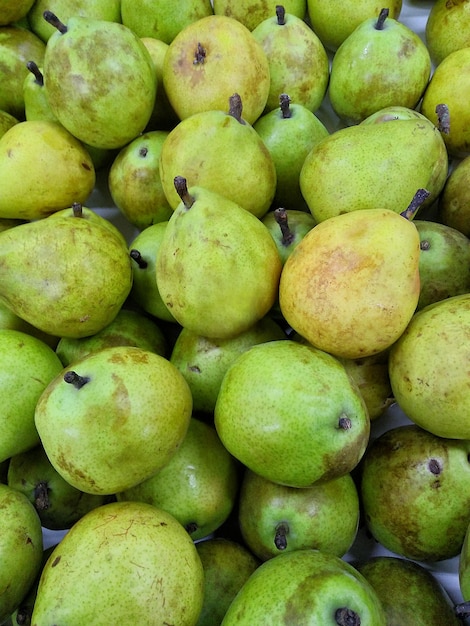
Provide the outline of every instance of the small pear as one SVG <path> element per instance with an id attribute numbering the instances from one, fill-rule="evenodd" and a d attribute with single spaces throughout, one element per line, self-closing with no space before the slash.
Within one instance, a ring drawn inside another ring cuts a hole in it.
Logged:
<path id="1" fill-rule="evenodd" d="M 287 261 L 287 259 L 306 234 L 316 225 L 315 221 L 310 213 L 304 211 L 279 207 L 267 213 L 262 220 L 271 233 L 276 244 L 283 264 Z"/>
<path id="2" fill-rule="evenodd" d="M 467 0 L 437 0 L 432 4 L 427 16 L 425 26 L 425 41 L 432 60 L 436 66 L 449 54 L 455 50 L 470 46 L 470 30 L 469 26 L 470 4 Z"/>
<path id="3" fill-rule="evenodd" d="M 449 174 L 444 187 L 438 201 L 438 219 L 448 226 L 456 229 L 468 237 L 470 237 L 470 155 L 458 162 Z"/>
<path id="4" fill-rule="evenodd" d="M 266 0 L 254 4 L 247 0 L 213 0 L 214 11 L 216 15 L 223 15 L 232 17 L 244 24 L 252 32 L 263 20 L 271 18 L 274 14 L 278 4 L 277 0 Z M 307 5 L 306 0 L 284 0 L 283 5 L 285 11 L 301 19 L 305 18 Z"/>

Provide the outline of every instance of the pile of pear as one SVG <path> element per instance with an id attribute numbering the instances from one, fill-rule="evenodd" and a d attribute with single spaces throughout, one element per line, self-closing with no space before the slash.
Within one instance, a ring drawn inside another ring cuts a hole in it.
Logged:
<path id="1" fill-rule="evenodd" d="M 257 624 L 308 624 L 326 626 L 459 625 L 470 613 L 470 0 L 421 2 L 422 33 L 400 21 L 402 2 L 287 0 L 283 4 L 229 0 L 135 1 L 0 0 L 0 487 L 0 625 L 171 624 L 194 626 Z M 458 589 L 448 589 L 436 575 L 443 562 L 453 569 Z"/>

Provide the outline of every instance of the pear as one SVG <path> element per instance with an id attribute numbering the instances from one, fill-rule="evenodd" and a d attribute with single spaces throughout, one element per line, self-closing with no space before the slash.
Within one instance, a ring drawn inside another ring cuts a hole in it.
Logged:
<path id="1" fill-rule="evenodd" d="M 4 404 L 1 414 L 0 427 L 0 461 L 6 460 L 16 454 L 35 447 L 39 442 L 39 437 L 34 424 L 34 415 L 36 403 L 46 387 L 62 370 L 62 364 L 52 348 L 36 337 L 18 330 L 2 329 L 0 333 L 0 389 Z"/>
<path id="2" fill-rule="evenodd" d="M 34 508 L 25 495 L 6 485 L 0 483 L 0 508 L 2 512 L 0 524 L 0 624 L 4 622 L 17 608 L 25 596 L 40 570 L 43 547 L 42 531 L 40 520 Z"/>
<path id="3" fill-rule="evenodd" d="M 442 135 L 450 157 L 464 158 L 470 154 L 470 121 L 468 109 L 466 105 L 470 97 L 470 79 L 468 78 L 470 65 L 470 46 L 455 51 L 446 56 L 435 69 L 423 96 L 420 111 L 435 124 L 439 124 L 440 111 L 439 105 L 445 104 L 448 110 L 449 123 Z"/>
<path id="4" fill-rule="evenodd" d="M 20 20 L 26 16 L 34 3 L 34 0 L 20 0 L 14 3 L 9 2 L 8 0 L 2 0 L 0 3 L 0 26 L 7 25 Z"/>
<path id="5" fill-rule="evenodd" d="M 413 423 L 392 428 L 375 439 L 362 459 L 360 477 L 360 493 L 366 525 L 373 537 L 385 548 L 396 555 L 413 560 L 435 562 L 459 555 L 470 520 L 469 509 L 469 495 L 470 474 L 468 459 L 470 444 L 468 440 L 454 439 L 433 435 Z"/>
<path id="6" fill-rule="evenodd" d="M 11 311 L 4 303 L 0 302 L 0 329 L 9 329 L 23 332 L 38 338 L 54 350 L 55 350 L 60 338 L 48 334 L 31 325 Z"/>
<path id="7" fill-rule="evenodd" d="M 25 452 L 17 454 L 11 457 L 8 471 L 8 485 L 25 495 L 35 508 L 44 528 L 55 530 L 67 530 L 86 513 L 91 509 L 106 503 L 108 496 L 87 494 L 73 487 L 53 468 L 41 444 L 34 448 Z"/>
<path id="8" fill-rule="evenodd" d="M 281 268 L 281 261 L 275 244 L 268 230 L 257 217 L 239 205 L 220 194 L 198 186 L 187 187 L 185 178 L 176 177 L 174 183 L 182 200 L 168 222 L 159 251 L 156 264 L 157 285 L 165 304 L 179 323 L 197 333 L 207 337 L 226 338 L 232 337 L 242 332 L 266 315 L 276 300 Z"/>
<path id="9" fill-rule="evenodd" d="M 287 92 L 293 101 L 304 106 L 313 113 L 318 110 L 324 99 L 327 89 L 330 75 L 328 55 L 320 39 L 305 21 L 304 16 L 298 17 L 288 12 L 284 5 L 277 5 L 275 12 L 257 25 L 252 31 L 253 36 L 260 44 L 264 50 L 268 59 L 270 74 L 270 89 L 266 105 L 266 112 L 277 108 L 279 104 L 279 94 Z"/>
<path id="10" fill-rule="evenodd" d="M 385 626 L 387 622 L 383 608 L 378 596 L 371 585 L 352 565 L 336 556 L 318 550 L 304 549 L 281 554 L 261 564 L 247 580 L 231 604 L 222 622 L 222 626 L 246 626 L 256 624 L 275 624 L 279 626 L 286 626 L 293 623 L 300 624 L 320 624 L 324 626 Z"/>
<path id="11" fill-rule="evenodd" d="M 292 209 L 284 209 L 280 207 L 268 213 L 261 219 L 271 233 L 276 244 L 283 263 L 284 265 L 287 259 L 306 234 L 316 225 L 315 221 L 309 212 Z"/>
<path id="12" fill-rule="evenodd" d="M 359 498 L 356 486 L 350 474 L 326 481 L 322 481 L 310 487 L 300 489 L 277 484 L 262 477 L 247 469 L 242 480 L 239 501 L 239 524 L 244 541 L 251 551 L 263 562 L 281 553 L 301 549 L 313 548 L 342 557 L 351 547 L 356 537 L 359 521 Z"/>
<path id="13" fill-rule="evenodd" d="M 268 19 L 273 16 L 278 5 L 275 0 L 265 0 L 262 2 L 252 3 L 246 0 L 213 0 L 214 13 L 217 15 L 223 15 L 231 17 L 237 20 L 243 24 L 252 32 L 263 20 Z M 287 12 L 301 19 L 305 19 L 307 3 L 306 0 L 284 0 L 282 5 Z"/>
<path id="14" fill-rule="evenodd" d="M 466 293 L 431 304 L 417 312 L 413 317 L 402 335 L 391 349 L 389 360 L 389 373 L 394 397 L 406 415 L 415 423 L 437 436 L 465 440 L 470 438 L 470 396 L 467 383 L 468 375 L 466 364 L 469 358 L 470 314 L 470 294 Z"/>
<path id="15" fill-rule="evenodd" d="M 0 138 L 8 130 L 13 126 L 20 121 L 12 115 L 4 111 L 0 110 Z"/>
<path id="16" fill-rule="evenodd" d="M 279 298 L 281 312 L 289 325 L 315 347 L 342 358 L 362 358 L 385 351 L 402 335 L 416 309 L 420 292 L 419 269 L 419 234 L 412 221 L 393 211 L 385 209 L 362 209 L 336 216 L 317 224 L 301 241 L 285 263 L 280 279 Z"/>
<path id="17" fill-rule="evenodd" d="M 263 112 L 269 95 L 270 83 L 269 65 L 265 52 L 248 28 L 234 18 L 221 15 L 210 15 L 184 27 L 170 43 L 164 62 L 163 75 L 163 84 L 170 103 L 180 119 L 182 120 L 197 112 L 211 110 L 225 111 L 228 98 L 234 93 L 239 93 L 244 107 L 244 119 L 252 125 Z"/>
<path id="18" fill-rule="evenodd" d="M 430 193 L 423 206 L 429 205 L 437 198 L 445 183 L 448 172 L 448 155 L 444 141 L 438 129 L 432 124 L 423 124 L 422 119 L 397 119 L 393 123 L 377 124 L 364 123 L 335 131 L 315 145 L 305 159 L 300 175 L 300 189 L 314 218 L 318 223 L 330 217 L 359 209 L 382 208 L 400 213 L 406 209 L 418 189 L 425 189 Z"/>
<path id="19" fill-rule="evenodd" d="M 164 357 L 134 346 L 116 346 L 102 349 L 81 359 L 55 377 L 41 395 L 35 410 L 35 423 L 43 446 L 54 468 L 73 486 L 87 493 L 108 495 L 123 491 L 149 478 L 167 463 L 180 445 L 188 429 L 192 406 L 191 394 L 186 382 L 177 369 Z"/>
<path id="20" fill-rule="evenodd" d="M 218 537 L 196 543 L 196 548 L 202 563 L 204 571 L 204 600 L 202 610 L 196 626 L 219 626 L 230 604 L 244 583 L 259 565 L 258 559 L 242 544 L 232 540 Z"/>
<path id="21" fill-rule="evenodd" d="M 85 623 L 100 626 L 137 623 L 142 625 L 163 624 L 194 625 L 202 608 L 204 576 L 202 565 L 194 544 L 185 530 L 172 516 L 148 504 L 133 502 L 114 502 L 94 509 L 80 519 L 53 550 L 42 571 L 31 621 L 32 624 L 66 624 L 78 626 Z"/>
<path id="22" fill-rule="evenodd" d="M 29 71 L 28 75 L 24 78 L 23 89 L 25 113 L 25 117 L 27 121 L 36 120 L 48 120 L 54 122 L 58 122 L 57 118 L 51 109 L 49 104 L 44 86 L 44 77 L 42 71 L 34 61 L 29 61 L 26 65 Z"/>
<path id="23" fill-rule="evenodd" d="M 96 179 L 94 165 L 90 155 L 80 142 L 58 123 L 45 120 L 32 120 L 16 124 L 0 138 L 0 178 L 2 182 L 2 193 L 0 201 L 0 217 L 7 218 L 33 220 L 45 217 L 57 210 L 65 208 L 73 202 L 85 202 L 93 190 Z M 55 174 L 57 182 L 51 184 L 51 170 Z"/>
<path id="24" fill-rule="evenodd" d="M 455 50 L 470 46 L 470 29 L 468 25 L 468 20 L 470 8 L 470 3 L 466 0 L 454 0 L 450 2 L 446 0 L 436 0 L 432 5 L 427 16 L 425 26 L 425 41 L 432 60 L 436 66 L 449 54 Z"/>
<path id="25" fill-rule="evenodd" d="M 327 353 L 288 339 L 255 345 L 239 356 L 229 368 L 223 378 L 214 413 L 214 423 L 222 442 L 232 454 L 255 473 L 273 482 L 293 487 L 308 487 L 320 480 L 328 480 L 348 473 L 356 466 L 363 454 L 368 441 L 370 424 L 365 405 L 359 391 L 337 359 Z"/>
<path id="26" fill-rule="evenodd" d="M 438 216 L 439 220 L 448 226 L 456 229 L 468 237 L 470 237 L 470 155 L 457 163 L 450 172 L 438 201 Z"/>
<path id="27" fill-rule="evenodd" d="M 239 94 L 233 94 L 228 100 L 228 112 L 214 110 L 197 113 L 182 121 L 170 132 L 161 149 L 160 162 L 160 175 L 162 187 L 171 207 L 175 210 L 181 200 L 174 185 L 174 178 L 182 173 L 188 185 L 202 187 L 225 196 L 259 218 L 266 214 L 271 205 L 276 189 L 277 182 L 275 165 L 270 153 L 256 131 L 243 117 L 244 104 Z"/>
<path id="28" fill-rule="evenodd" d="M 329 86 L 329 95 L 332 108 L 341 120 L 350 125 L 358 123 L 370 115 L 387 106 L 398 105 L 413 108 L 417 105 L 428 83 L 431 72 L 431 60 L 428 50 L 419 36 L 407 26 L 399 21 L 389 17 L 389 9 L 383 8 L 378 18 L 372 17 L 361 23 L 347 38 L 337 50 L 332 61 Z"/>
<path id="29" fill-rule="evenodd" d="M 122 147 L 141 133 L 145 128 L 153 110 L 157 87 L 153 63 L 147 48 L 131 30 L 119 23 L 86 17 L 72 16 L 65 25 L 50 11 L 45 11 L 45 18 L 58 29 L 48 40 L 43 64 L 44 80 L 48 101 L 53 112 L 64 127 L 74 136 L 92 146 L 104 149 L 116 149 Z M 132 84 L 132 94 L 128 92 Z"/>
<path id="30" fill-rule="evenodd" d="M 108 229 L 89 220 L 64 216 L 29 222 L 0 233 L 0 298 L 13 312 L 44 332 L 56 336 L 80 337 L 92 335 L 102 329 L 114 319 L 128 295 L 131 287 L 132 275 L 130 260 L 127 249 L 119 238 Z"/>
<path id="31" fill-rule="evenodd" d="M 457 617 L 454 611 L 454 605 L 447 591 L 429 569 L 413 561 L 393 556 L 376 556 L 355 565 L 358 570 L 374 588 L 380 599 L 386 614 L 388 626 L 402 626 L 406 624 L 412 624 L 416 626 L 458 626 L 462 624 Z"/>
<path id="32" fill-rule="evenodd" d="M 172 514 L 186 529 L 194 541 L 209 536 L 225 522 L 235 505 L 239 484 L 237 463 L 222 444 L 213 426 L 192 417 L 186 435 L 179 448 L 165 466 L 155 475 L 137 485 L 116 494 L 118 501 L 136 501 L 147 502 Z"/>

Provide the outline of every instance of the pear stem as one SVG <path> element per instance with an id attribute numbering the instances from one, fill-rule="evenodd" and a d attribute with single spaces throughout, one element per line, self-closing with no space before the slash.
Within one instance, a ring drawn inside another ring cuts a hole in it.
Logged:
<path id="1" fill-rule="evenodd" d="M 185 525 L 186 532 L 187 531 L 190 535 L 194 533 L 199 529 L 197 522 L 190 522 Z"/>
<path id="2" fill-rule="evenodd" d="M 401 216 L 409 220 L 411 220 L 414 216 L 423 203 L 428 197 L 431 193 L 425 189 L 418 189 L 409 205 L 406 210 L 400 213 Z"/>
<path id="3" fill-rule="evenodd" d="M 346 608 L 341 608 L 336 611 L 335 615 L 335 619 L 338 626 L 360 626 L 361 622 L 359 615 L 354 611 L 350 609 Z"/>
<path id="4" fill-rule="evenodd" d="M 87 377 L 83 377 L 79 375 L 74 371 L 69 371 L 65 373 L 63 378 L 66 383 L 71 384 L 78 390 L 82 388 L 85 384 L 89 382 L 90 379 Z"/>
<path id="5" fill-rule="evenodd" d="M 236 119 L 239 123 L 243 124 L 245 123 L 242 117 L 243 106 L 241 97 L 238 93 L 234 93 L 229 99 L 229 109 L 228 114 Z"/>
<path id="6" fill-rule="evenodd" d="M 450 134 L 450 112 L 448 106 L 445 104 L 438 104 L 435 109 L 437 116 L 437 120 L 438 122 L 437 127 L 440 132 L 446 134 Z"/>
<path id="7" fill-rule="evenodd" d="M 277 549 L 282 551 L 287 548 L 287 536 L 289 533 L 289 526 L 287 522 L 281 522 L 275 527 L 275 532 L 274 543 Z"/>
<path id="8" fill-rule="evenodd" d="M 131 259 L 133 259 L 137 264 L 140 270 L 141 269 L 146 269 L 148 266 L 148 264 L 137 249 L 131 249 L 129 254 L 130 254 Z"/>
<path id="9" fill-rule="evenodd" d="M 25 606 L 20 606 L 16 612 L 16 624 L 19 626 L 27 626 L 31 623 L 32 611 L 31 607 Z"/>
<path id="10" fill-rule="evenodd" d="M 338 427 L 343 430 L 349 430 L 351 427 L 351 422 L 350 418 L 343 414 L 343 415 L 340 416 L 338 423 Z"/>
<path id="11" fill-rule="evenodd" d="M 48 510 L 50 503 L 48 495 L 48 487 L 47 482 L 43 481 L 39 481 L 35 487 L 34 492 L 34 503 L 36 510 L 41 511 Z"/>
<path id="12" fill-rule="evenodd" d="M 206 52 L 201 43 L 199 42 L 198 42 L 193 62 L 194 65 L 204 64 L 206 57 Z"/>
<path id="13" fill-rule="evenodd" d="M 470 601 L 466 601 L 461 603 L 460 603 L 455 606 L 454 610 L 457 617 L 462 620 L 468 618 L 470 615 Z"/>
<path id="14" fill-rule="evenodd" d="M 390 9 L 386 8 L 381 9 L 381 10 L 376 23 L 375 25 L 375 29 L 378 30 L 383 30 L 385 21 L 387 18 L 389 14 L 389 10 Z"/>
<path id="15" fill-rule="evenodd" d="M 28 61 L 26 64 L 27 69 L 33 74 L 35 78 L 35 82 L 40 86 L 42 87 L 44 84 L 44 77 L 42 73 L 37 65 L 34 61 Z"/>
<path id="16" fill-rule="evenodd" d="M 43 14 L 44 19 L 52 26 L 56 28 L 61 34 L 65 34 L 68 30 L 66 25 L 62 23 L 54 13 L 49 10 L 45 10 Z"/>
<path id="17" fill-rule="evenodd" d="M 281 26 L 285 25 L 286 21 L 285 20 L 285 7 L 281 5 L 276 5 L 276 9 L 277 23 L 280 27 Z"/>
<path id="18" fill-rule="evenodd" d="M 282 235 L 281 244 L 286 247 L 290 245 L 293 241 L 295 236 L 289 227 L 287 213 L 286 209 L 279 207 L 274 210 L 273 213 L 276 221 L 280 228 Z"/>
<path id="19" fill-rule="evenodd" d="M 73 217 L 80 218 L 82 218 L 83 217 L 82 204 L 77 202 L 73 202 L 72 205 Z"/>
<path id="20" fill-rule="evenodd" d="M 279 96 L 280 108 L 283 119 L 287 119 L 292 117 L 292 112 L 290 108 L 290 104 L 291 100 L 289 96 L 284 93 Z"/>
<path id="21" fill-rule="evenodd" d="M 190 209 L 195 202 L 195 198 L 189 194 L 187 186 L 187 182 L 185 178 L 181 176 L 176 176 L 174 179 L 174 186 L 186 209 Z"/>

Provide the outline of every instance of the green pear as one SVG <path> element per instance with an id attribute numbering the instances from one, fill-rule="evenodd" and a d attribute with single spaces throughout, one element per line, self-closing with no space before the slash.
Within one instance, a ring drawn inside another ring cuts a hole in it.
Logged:
<path id="1" fill-rule="evenodd" d="M 270 74 L 270 88 L 266 106 L 267 112 L 279 107 L 279 94 L 287 92 L 293 101 L 304 106 L 313 113 L 318 110 L 324 99 L 328 87 L 330 72 L 328 55 L 320 39 L 305 21 L 303 16 L 299 17 L 287 12 L 284 5 L 277 5 L 273 14 L 262 21 L 252 31 L 253 37 L 258 41 L 264 50 L 268 59 Z"/>
<path id="2" fill-rule="evenodd" d="M 63 216 L 25 223 L 0 233 L 0 300 L 16 314 L 44 332 L 56 336 L 80 337 L 92 335 L 102 329 L 114 319 L 129 294 L 132 278 L 131 263 L 126 246 L 110 230 L 91 220 Z"/>
<path id="3" fill-rule="evenodd" d="M 0 110 L 0 138 L 8 130 L 13 126 L 20 121 L 13 116 L 5 111 Z"/>
<path id="4" fill-rule="evenodd" d="M 427 117 L 415 109 L 400 105 L 390 105 L 379 110 L 371 114 L 361 121 L 361 125 L 378 124 L 391 121 L 402 120 L 416 120 L 435 126 Z"/>
<path id="5" fill-rule="evenodd" d="M 0 26 L 7 25 L 18 21 L 26 16 L 34 3 L 34 0 L 20 0 L 13 3 L 8 0 L 0 0 Z"/>
<path id="6" fill-rule="evenodd" d="M 114 22 L 121 22 L 121 14 L 120 10 L 121 0 L 36 0 L 28 13 L 28 20 L 32 31 L 46 43 L 51 36 L 56 31 L 55 27 L 45 20 L 43 15 L 46 10 L 52 11 L 66 21 L 71 17 L 75 15 L 83 17 L 89 17 Z"/>
<path id="7" fill-rule="evenodd" d="M 14 125 L 0 139 L 0 179 L 2 183 L 2 192 L 0 200 L 0 217 L 33 220 L 42 218 L 75 202 L 85 203 L 93 190 L 96 180 L 94 165 L 90 155 L 84 146 L 59 123 L 47 120 L 30 120 Z M 54 172 L 54 180 L 51 181 L 51 172 Z"/>
<path id="8" fill-rule="evenodd" d="M 285 262 L 280 280 L 279 299 L 281 312 L 289 325 L 315 347 L 342 358 L 361 358 L 382 352 L 391 346 L 402 334 L 416 310 L 420 292 L 419 271 L 419 234 L 412 221 L 393 211 L 384 209 L 362 209 L 333 217 L 318 224 L 305 236 Z"/>
<path id="9" fill-rule="evenodd" d="M 259 565 L 259 561 L 243 544 L 223 538 L 217 537 L 196 543 L 196 548 L 201 560 L 204 571 L 204 600 L 202 610 L 196 626 L 219 626 L 230 604 L 244 583 Z"/>
<path id="10" fill-rule="evenodd" d="M 289 95 L 282 93 L 279 97 L 279 106 L 261 116 L 255 123 L 253 127 L 259 135 L 270 153 L 276 169 L 276 187 L 273 204 L 291 210 L 303 210 L 308 212 L 308 208 L 300 190 L 300 173 L 305 159 L 314 145 L 330 134 L 327 128 L 313 112 L 300 103 L 292 103 Z"/>
<path id="11" fill-rule="evenodd" d="M 397 119 L 393 123 L 377 124 L 362 123 L 354 126 L 338 129 L 315 145 L 305 159 L 300 175 L 301 191 L 314 218 L 318 222 L 333 216 L 359 209 L 380 208 L 401 212 L 405 210 L 418 189 L 425 189 L 430 193 L 423 206 L 429 205 L 437 198 L 443 187 L 448 173 L 448 156 L 444 141 L 437 127 L 416 119 Z"/>
<path id="12" fill-rule="evenodd" d="M 462 624 L 454 613 L 454 605 L 447 591 L 429 569 L 413 561 L 393 556 L 376 556 L 356 564 L 356 568 L 370 583 L 379 597 L 386 614 L 387 626 L 402 626 L 406 624 L 412 624 L 416 626 L 458 626 Z"/>
<path id="13" fill-rule="evenodd" d="M 15 455 L 11 457 L 8 471 L 8 485 L 25 495 L 35 508 L 44 528 L 55 530 L 67 530 L 86 513 L 91 509 L 106 503 L 107 496 L 87 494 L 71 486 L 53 467 L 41 444 L 32 449 Z"/>
<path id="14" fill-rule="evenodd" d="M 468 467 L 469 441 L 435 436 L 412 423 L 392 428 L 375 439 L 363 457 L 361 464 L 360 493 L 366 525 L 373 537 L 385 548 L 399 556 L 413 560 L 434 562 L 455 557 L 460 552 L 470 519 L 469 509 L 470 499 L 469 495 L 470 473 Z"/>
<path id="15" fill-rule="evenodd" d="M 165 304 L 179 323 L 196 333 L 211 338 L 230 338 L 242 332 L 266 315 L 276 300 L 281 269 L 281 261 L 275 244 L 268 230 L 256 216 L 222 195 L 199 186 L 187 187 L 185 178 L 176 177 L 174 183 L 182 200 L 168 222 L 157 256 L 156 269 L 157 285 Z"/>
<path id="16" fill-rule="evenodd" d="M 448 226 L 456 229 L 468 237 L 470 237 L 470 155 L 457 163 L 450 172 L 438 201 L 438 216 L 439 220 Z"/>
<path id="17" fill-rule="evenodd" d="M 381 9 L 388 8 L 390 17 L 397 20 L 400 16 L 402 7 L 402 0 L 391 0 L 387 1 L 373 0 L 358 0 L 346 2 L 342 0 L 307 0 L 307 9 L 309 20 L 313 29 L 328 50 L 335 52 L 350 34 L 367 19 L 378 17 Z"/>
<path id="18" fill-rule="evenodd" d="M 319 480 L 328 480 L 347 474 L 356 466 L 363 454 L 369 438 L 370 423 L 366 408 L 359 391 L 337 359 L 326 353 L 291 340 L 278 340 L 255 345 L 238 357 L 228 370 L 223 378 L 214 413 L 215 428 L 229 452 L 255 473 L 273 482 L 293 487 L 309 487 Z"/>
<path id="19" fill-rule="evenodd" d="M 38 338 L 21 331 L 8 329 L 1 329 L 0 334 L 0 387 L 4 407 L 1 414 L 0 429 L 0 461 L 6 460 L 14 455 L 35 447 L 39 442 L 39 437 L 34 424 L 34 415 L 36 404 L 40 396 L 49 383 L 61 372 L 63 366 L 53 349 Z"/>
<path id="20" fill-rule="evenodd" d="M 243 101 L 238 94 L 233 94 L 228 100 L 228 112 L 216 110 L 203 111 L 183 120 L 170 132 L 161 149 L 160 164 L 160 176 L 163 190 L 172 208 L 176 209 L 181 199 L 175 188 L 174 179 L 180 174 L 184 176 L 189 186 L 199 186 L 218 193 L 228 198 L 259 218 L 266 214 L 272 203 L 277 184 L 275 164 L 268 149 L 256 131 L 243 117 Z"/>
<path id="21" fill-rule="evenodd" d="M 285 333 L 278 324 L 269 317 L 265 316 L 249 328 L 233 337 L 225 339 L 209 338 L 198 334 L 186 328 L 182 328 L 175 342 L 170 356 L 170 360 L 182 374 L 190 387 L 193 399 L 193 410 L 209 414 L 213 414 L 222 381 L 227 370 L 237 357 L 252 346 L 268 341 L 285 339 Z"/>
<path id="22" fill-rule="evenodd" d="M 145 129 L 154 107 L 157 85 L 153 62 L 147 49 L 141 41 L 130 29 L 119 23 L 73 15 L 65 25 L 51 11 L 46 11 L 45 16 L 57 29 L 47 42 L 43 65 L 44 80 L 48 101 L 53 112 L 64 127 L 77 138 L 94 147 L 105 149 L 116 149 L 121 148 L 136 137 Z"/>
<path id="23" fill-rule="evenodd" d="M 156 280 L 156 261 L 168 222 L 164 221 L 149 226 L 136 235 L 129 245 L 129 252 L 132 262 L 133 281 L 130 296 L 131 300 L 145 311 L 160 320 L 171 322 L 177 322 L 163 301 Z"/>
<path id="24" fill-rule="evenodd" d="M 108 626 L 112 624 L 174 624 L 189 626 L 195 625 L 203 603 L 204 572 L 194 544 L 185 530 L 171 515 L 148 504 L 133 502 L 114 502 L 93 509 L 77 522 L 54 549 L 42 571 L 31 621 L 32 625 L 56 624 Z"/>
<path id="25" fill-rule="evenodd" d="M 26 64 L 29 71 L 28 75 L 26 76 L 23 85 L 25 116 L 26 121 L 37 120 L 46 120 L 54 122 L 58 122 L 57 118 L 51 109 L 49 104 L 44 86 L 44 77 L 42 71 L 34 61 L 30 61 Z"/>
<path id="26" fill-rule="evenodd" d="M 43 41 L 32 32 L 27 29 L 12 24 L 7 26 L 0 26 L 0 81 L 2 88 L 0 95 L 0 108 L 21 121 L 24 120 L 24 105 L 23 84 L 28 72 L 26 65 L 28 61 L 34 60 L 38 66 L 42 65 L 46 47 Z M 17 3 L 9 3 L 17 7 Z"/>
<path id="27" fill-rule="evenodd" d="M 438 436 L 465 440 L 470 438 L 470 395 L 468 391 L 466 364 L 469 358 L 470 308 L 470 293 L 449 298 L 429 305 L 415 314 L 402 335 L 391 348 L 389 360 L 389 374 L 394 397 L 406 415 L 415 423 Z"/>
<path id="28" fill-rule="evenodd" d="M 215 531 L 225 522 L 235 505 L 239 484 L 237 463 L 222 444 L 213 426 L 192 417 L 186 435 L 179 448 L 165 466 L 153 476 L 139 484 L 116 494 L 118 501 L 128 500 L 146 502 L 170 513 L 184 526 L 194 541 L 208 536 Z"/>
<path id="29" fill-rule="evenodd" d="M 447 148 L 450 157 L 464 158 L 470 154 L 470 115 L 468 111 L 467 103 L 470 97 L 470 79 L 468 78 L 470 65 L 470 46 L 455 51 L 446 56 L 435 69 L 422 98 L 420 111 L 437 126 L 440 122 L 440 110 L 439 105 L 446 104 L 448 111 L 449 123 L 442 132 L 442 136 Z"/>
<path id="30" fill-rule="evenodd" d="M 238 93 L 242 99 L 244 110 L 244 119 L 252 125 L 263 112 L 269 95 L 270 83 L 269 65 L 265 52 L 246 26 L 234 18 L 221 15 L 209 15 L 183 28 L 170 43 L 165 59 L 163 71 L 163 84 L 170 103 L 180 119 L 184 119 L 195 113 L 214 109 L 225 111 L 229 97 L 234 93 Z"/>
<path id="31" fill-rule="evenodd" d="M 420 256 L 419 267 L 421 288 L 417 309 L 421 309 L 428 305 L 446 298 L 470 292 L 470 239 L 459 231 L 443 224 L 428 220 L 415 220 L 414 222 L 420 237 Z"/>
<path id="32" fill-rule="evenodd" d="M 153 319 L 136 310 L 122 308 L 108 325 L 100 331 L 93 335 L 88 337 L 75 338 L 63 337 L 59 340 L 56 351 L 64 367 L 92 353 L 107 347 L 128 345 L 137 347 L 165 356 L 167 351 L 166 339 L 163 332 Z"/>
<path id="33" fill-rule="evenodd" d="M 428 83 L 431 73 L 431 59 L 426 46 L 417 33 L 401 22 L 389 17 L 389 9 L 382 8 L 378 18 L 372 17 L 361 23 L 347 38 L 337 50 L 332 61 L 329 85 L 329 96 L 332 108 L 341 120 L 350 125 L 359 123 L 368 116 L 387 106 L 398 105 L 413 108 L 417 105 Z"/>
<path id="34" fill-rule="evenodd" d="M 469 19 L 470 3 L 466 0 L 435 0 L 432 4 L 426 19 L 425 28 L 425 41 L 432 60 L 436 66 L 449 54 L 453 51 L 470 46 L 470 31 L 468 17 Z"/>
<path id="35" fill-rule="evenodd" d="M 356 537 L 359 521 L 359 499 L 356 486 L 350 474 L 318 483 L 310 487 L 300 489 L 274 483 L 246 469 L 241 485 L 239 500 L 239 522 L 242 535 L 247 546 L 260 560 L 265 561 L 281 553 L 301 549 L 313 548 L 342 557 L 351 547 Z"/>
<path id="36" fill-rule="evenodd" d="M 275 624 L 279 626 L 286 626 L 292 624 L 320 624 L 324 626 L 386 626 L 386 618 L 380 599 L 369 582 L 350 564 L 336 556 L 313 549 L 303 549 L 281 554 L 261 564 L 246 581 L 231 604 L 222 622 L 222 626 L 246 626 L 256 624 Z"/>
<path id="37" fill-rule="evenodd" d="M 31 325 L 14 313 L 2 302 L 0 302 L 0 329 L 9 329 L 23 332 L 38 338 L 54 350 L 56 349 L 58 342 L 60 338 L 48 334 Z"/>
<path id="38" fill-rule="evenodd" d="M 134 346 L 118 346 L 103 349 L 74 362 L 72 370 L 68 368 L 53 379 L 42 394 L 36 406 L 35 421 L 41 442 L 53 466 L 71 485 L 87 493 L 108 495 L 123 491 L 149 478 L 167 463 L 179 447 L 188 429 L 192 407 L 192 398 L 186 382 L 177 369 L 164 357 Z"/>
<path id="39" fill-rule="evenodd" d="M 214 13 L 218 15 L 223 15 L 234 18 L 243 24 L 252 32 L 259 23 L 275 14 L 276 6 L 279 4 L 274 0 L 266 0 L 254 3 L 246 0 L 213 0 Z M 283 5 L 285 11 L 301 19 L 305 18 L 307 5 L 306 0 L 284 0 Z"/>
<path id="40" fill-rule="evenodd" d="M 184 27 L 197 21 L 202 18 L 213 14 L 211 0 L 181 0 L 177 3 L 169 3 L 164 0 L 121 0 L 121 10 L 122 22 L 140 37 L 152 37 L 169 44 Z"/>
<path id="41" fill-rule="evenodd" d="M 277 246 L 283 265 L 287 259 L 306 234 L 316 225 L 315 221 L 310 213 L 301 210 L 289 209 L 284 209 L 281 207 L 269 212 L 261 219 L 270 232 Z"/>
<path id="42" fill-rule="evenodd" d="M 108 180 L 109 190 L 113 201 L 123 214 L 128 222 L 140 230 L 144 229 L 152 224 L 168 220 L 173 211 L 165 194 L 159 171 L 160 157 L 164 143 L 168 136 L 169 131 L 158 130 L 145 133 L 136 138 L 119 151 L 112 163 L 109 171 Z"/>
<path id="43" fill-rule="evenodd" d="M 2 512 L 0 519 L 0 622 L 1 624 L 15 611 L 26 595 L 40 570 L 43 547 L 41 523 L 34 508 L 25 495 L 6 485 L 0 483 L 0 508 Z"/>

